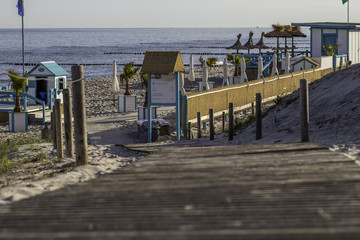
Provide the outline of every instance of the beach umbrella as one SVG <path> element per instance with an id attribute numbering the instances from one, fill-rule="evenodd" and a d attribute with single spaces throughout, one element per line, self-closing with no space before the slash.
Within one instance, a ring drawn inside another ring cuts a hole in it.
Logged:
<path id="1" fill-rule="evenodd" d="M 259 79 L 263 78 L 263 73 L 262 75 L 263 69 L 263 59 L 260 55 L 258 58 L 258 72 L 257 79 Z"/>
<path id="2" fill-rule="evenodd" d="M 246 72 L 246 64 L 245 59 L 246 58 L 242 57 L 241 62 L 241 71 L 240 82 L 247 82 L 248 80 Z"/>
<path id="3" fill-rule="evenodd" d="M 277 66 L 277 62 L 278 62 L 276 53 L 274 53 L 273 58 L 273 65 L 272 69 L 271 76 L 279 75 Z"/>
<path id="4" fill-rule="evenodd" d="M 206 90 L 210 89 L 208 83 L 208 71 L 207 66 L 205 58 L 202 66 L 202 84 L 203 88 L 204 86 L 206 87 L 205 90 Z"/>
<path id="5" fill-rule="evenodd" d="M 180 73 L 180 90 L 182 95 L 185 95 L 186 93 L 184 86 L 184 73 Z"/>
<path id="6" fill-rule="evenodd" d="M 307 37 L 303 32 L 302 34 L 301 30 L 300 26 L 296 26 L 296 27 L 289 26 L 288 29 L 288 34 L 289 32 L 292 36 L 292 57 L 294 57 L 294 49 L 296 49 L 296 47 L 294 45 L 294 38 L 296 37 L 300 37 L 304 38 Z"/>
<path id="7" fill-rule="evenodd" d="M 270 47 L 266 45 L 265 46 L 264 39 L 264 34 L 266 33 L 262 32 L 261 37 L 259 41 L 259 42 L 254 46 L 259 49 L 259 54 L 261 51 L 261 49 L 269 49 L 272 47 Z"/>
<path id="8" fill-rule="evenodd" d="M 193 56 L 191 53 L 190 58 L 190 69 L 189 71 L 188 80 L 192 82 L 195 81 L 194 67 L 194 63 Z"/>
<path id="9" fill-rule="evenodd" d="M 272 27 L 273 27 L 273 31 L 269 32 L 265 34 L 264 33 L 264 37 L 269 38 L 277 38 L 277 46 L 275 50 L 276 50 L 278 56 L 279 50 L 283 49 L 284 48 L 280 48 L 279 43 L 279 38 L 285 38 L 286 41 L 286 38 L 291 38 L 292 36 L 291 34 L 285 31 L 285 27 L 282 25 L 277 24 L 273 24 Z M 286 45 L 285 48 L 286 50 Z"/>
<path id="10" fill-rule="evenodd" d="M 113 61 L 113 75 L 112 90 L 115 94 L 116 93 L 120 92 L 120 88 L 118 79 L 117 78 L 117 66 L 116 61 Z"/>
<path id="11" fill-rule="evenodd" d="M 225 58 L 223 65 L 223 86 L 228 85 L 229 85 L 228 77 L 229 73 L 228 75 L 228 70 L 227 59 Z"/>
<path id="12" fill-rule="evenodd" d="M 250 54 L 250 49 L 252 49 L 256 48 L 256 47 L 253 42 L 252 38 L 254 34 L 251 30 L 249 34 L 249 38 L 248 41 L 244 44 L 244 48 L 245 46 L 248 50 L 248 54 Z"/>
<path id="13" fill-rule="evenodd" d="M 237 50 L 237 53 L 239 53 L 239 50 L 247 50 L 247 48 L 242 45 L 240 41 L 240 39 L 242 35 L 240 34 L 238 34 L 237 39 L 237 40 L 234 45 L 231 46 L 226 48 L 227 49 L 232 49 Z"/>
<path id="14" fill-rule="evenodd" d="M 290 55 L 288 54 L 286 54 L 285 61 L 285 74 L 288 74 L 290 71 Z"/>

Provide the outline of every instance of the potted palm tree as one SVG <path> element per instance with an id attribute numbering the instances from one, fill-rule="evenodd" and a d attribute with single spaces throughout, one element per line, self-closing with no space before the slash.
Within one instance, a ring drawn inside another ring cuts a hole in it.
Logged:
<path id="1" fill-rule="evenodd" d="M 214 88 L 214 82 L 209 82 L 208 79 L 208 74 L 206 73 L 205 74 L 206 76 L 205 78 L 204 75 L 203 76 L 203 78 L 201 82 L 199 82 L 199 91 L 205 90 L 206 89 L 210 89 Z M 204 71 L 204 66 L 206 66 L 208 69 L 212 67 L 216 64 L 217 60 L 217 58 L 213 57 L 208 58 L 206 61 L 200 56 L 199 60 Z M 205 72 L 207 72 L 209 70 L 205 69 Z M 206 64 L 206 65 L 203 64 L 207 63 Z M 203 74 L 205 73 L 203 71 Z"/>
<path id="2" fill-rule="evenodd" d="M 136 96 L 131 95 L 130 88 L 129 89 L 130 82 L 137 74 L 140 68 L 138 67 L 134 67 L 134 62 L 130 62 L 124 65 L 123 72 L 120 76 L 120 80 L 123 85 L 125 82 L 125 91 L 124 95 L 120 95 L 119 98 L 119 112 L 125 112 L 132 111 L 136 110 Z"/>
<path id="3" fill-rule="evenodd" d="M 18 131 L 27 131 L 27 112 L 23 112 L 21 107 L 20 98 L 20 93 L 24 91 L 23 90 L 27 83 L 28 74 L 21 75 L 15 71 L 9 70 L 7 75 L 11 78 L 12 86 L 14 90 L 16 95 L 15 98 L 15 106 L 14 111 L 9 113 L 9 130 L 13 132 Z"/>
<path id="4" fill-rule="evenodd" d="M 235 71 L 233 76 L 233 80 L 232 83 L 239 82 L 240 82 L 240 73 L 241 57 L 239 56 L 234 56 L 229 54 L 228 56 L 227 54 L 227 60 L 235 65 Z M 251 61 L 247 58 L 244 58 L 246 63 L 248 63 Z"/>

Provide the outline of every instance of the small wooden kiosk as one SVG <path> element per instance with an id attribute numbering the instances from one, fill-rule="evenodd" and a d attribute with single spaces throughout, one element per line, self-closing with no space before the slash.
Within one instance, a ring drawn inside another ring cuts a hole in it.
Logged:
<path id="1" fill-rule="evenodd" d="M 149 124 L 153 118 L 152 117 L 152 106 L 176 106 L 176 138 L 178 142 L 180 140 L 181 130 L 180 124 L 181 110 L 180 105 L 181 101 L 180 96 L 180 72 L 185 72 L 185 68 L 179 51 L 149 51 L 146 52 L 142 66 L 142 73 L 148 73 L 148 119 L 148 142 L 151 142 L 152 132 L 152 124 Z"/>
<path id="2" fill-rule="evenodd" d="M 52 61 L 45 62 L 41 62 L 34 67 L 29 73 L 28 84 L 28 94 L 44 101 L 51 109 L 54 104 L 55 99 L 62 99 L 62 92 L 66 87 L 66 80 L 68 73 L 60 66 L 56 62 Z M 35 100 L 29 99 L 29 104 L 36 104 Z"/>

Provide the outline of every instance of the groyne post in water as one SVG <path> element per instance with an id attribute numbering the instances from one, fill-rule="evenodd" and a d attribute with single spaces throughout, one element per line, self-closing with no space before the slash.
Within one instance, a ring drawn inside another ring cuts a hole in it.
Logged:
<path id="1" fill-rule="evenodd" d="M 76 161 L 77 165 L 88 165 L 88 155 L 87 148 L 88 150 L 87 133 L 86 117 L 85 104 L 85 87 L 83 65 L 76 65 L 71 67 L 72 79 L 74 81 L 73 86 L 73 101 L 74 105 L 73 110 L 74 119 L 75 137 L 75 143 Z"/>

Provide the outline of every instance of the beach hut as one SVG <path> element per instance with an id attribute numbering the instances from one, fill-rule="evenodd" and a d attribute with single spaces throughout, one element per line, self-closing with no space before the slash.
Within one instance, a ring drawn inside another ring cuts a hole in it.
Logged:
<path id="1" fill-rule="evenodd" d="M 319 66 L 321 65 L 310 58 L 308 57 L 302 57 L 301 59 L 292 64 L 291 65 L 291 70 L 292 72 L 305 70 L 314 68 Z"/>
<path id="2" fill-rule="evenodd" d="M 27 85 L 28 91 L 27 89 L 28 94 L 36 98 L 44 101 L 51 109 L 54 104 L 55 99 L 62 99 L 62 92 L 66 87 L 66 81 L 68 73 L 60 66 L 54 61 L 47 61 L 45 62 L 41 62 L 34 67 L 29 73 L 28 83 Z M 27 104 L 37 104 L 33 99 L 29 99 Z"/>
<path id="3" fill-rule="evenodd" d="M 315 22 L 311 23 L 293 23 L 290 25 L 295 26 L 310 27 L 310 50 L 312 58 L 319 58 L 326 55 L 322 50 L 323 46 L 328 48 L 329 44 L 334 46 L 339 45 L 335 53 L 337 55 L 347 55 L 349 60 L 353 64 L 360 63 L 360 23 L 354 23 L 330 22 Z"/>

